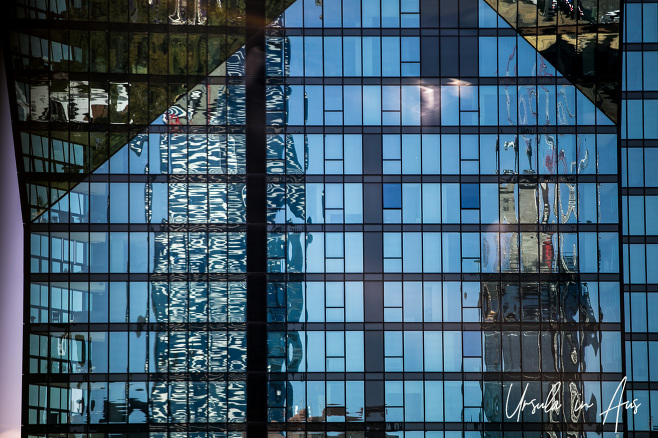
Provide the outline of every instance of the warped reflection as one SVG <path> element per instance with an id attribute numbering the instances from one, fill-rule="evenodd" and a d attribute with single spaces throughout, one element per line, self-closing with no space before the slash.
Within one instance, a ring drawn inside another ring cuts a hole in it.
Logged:
<path id="1" fill-rule="evenodd" d="M 38 221 L 54 223 L 137 223 L 158 225 L 145 233 L 109 232 L 33 234 L 33 242 L 44 241 L 54 252 L 33 251 L 32 273 L 149 273 L 152 281 L 84 283 L 32 284 L 31 322 L 60 324 L 81 323 L 135 323 L 136 331 L 48 332 L 31 334 L 30 372 L 101 376 L 108 373 L 125 373 L 192 376 L 197 375 L 213 376 L 212 381 L 183 381 L 111 382 L 77 382 L 69 386 L 29 385 L 38 398 L 32 400 L 31 424 L 178 423 L 244 423 L 246 412 L 246 390 L 243 375 L 246 371 L 246 279 L 246 235 L 242 224 L 246 222 L 245 134 L 182 134 L 178 127 L 183 124 L 244 125 L 245 109 L 244 85 L 207 85 L 203 83 L 193 88 L 152 124 L 154 132 L 139 134 L 95 173 L 99 174 L 119 171 L 155 175 L 222 175 L 216 182 L 182 182 L 153 178 L 143 183 L 83 182 L 62 198 Z M 244 73 L 244 50 L 236 52 L 222 68 L 222 74 L 237 76 Z M 217 232 L 176 230 L 177 224 L 215 224 Z M 208 281 L 181 281 L 190 274 L 201 280 L 210 274 L 222 280 Z M 194 324 L 213 324 L 214 330 L 192 329 Z M 57 406 L 47 402 L 48 398 L 62 400 Z M 130 209 L 125 205 L 130 192 Z"/>
<path id="2" fill-rule="evenodd" d="M 567 78 L 616 124 L 619 118 L 617 104 L 621 91 L 619 76 L 621 65 L 620 51 L 619 18 L 621 5 L 619 0 L 486 0 L 486 2 L 520 33 L 527 41 L 561 73 Z"/>

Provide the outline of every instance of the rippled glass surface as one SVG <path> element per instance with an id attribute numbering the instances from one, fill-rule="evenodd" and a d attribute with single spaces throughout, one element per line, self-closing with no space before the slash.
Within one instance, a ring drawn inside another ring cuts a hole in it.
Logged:
<path id="1" fill-rule="evenodd" d="M 614 122 L 619 123 L 618 101 L 621 91 L 619 72 L 621 59 L 620 54 L 620 31 L 621 1 L 614 0 L 487 0 L 488 4 L 496 10 L 501 17 L 515 29 L 586 96 Z"/>
<path id="2" fill-rule="evenodd" d="M 269 428 L 271 436 L 311 436 L 318 427 L 338 436 L 368 436 L 376 426 L 386 436 L 561 436 L 564 430 L 579 437 L 601 428 L 601 410 L 610 389 L 601 376 L 614 380 L 622 372 L 621 313 L 619 274 L 617 127 L 558 63 L 521 36 L 484 2 L 394 2 L 320 4 L 295 2 L 267 34 L 268 206 L 268 312 Z M 560 412 L 505 416 L 506 400 L 512 413 L 528 382 L 528 399 L 544 400 L 554 386 L 561 402 Z M 513 3 L 514 10 L 536 5 Z M 584 402 L 592 405 L 586 412 L 577 408 Z M 575 16 L 573 25 L 586 25 Z"/>
<path id="3" fill-rule="evenodd" d="M 159 0 L 65 2 L 13 2 L 14 19 L 35 21 L 34 29 L 14 28 L 10 43 L 16 95 L 17 130 L 28 188 L 29 230 L 25 421 L 28 437 L 71 435 L 164 438 L 236 438 L 246 436 L 249 410 L 266 409 L 269 437 L 406 437 L 607 436 L 615 426 L 600 417 L 624 374 L 642 407 L 620 420 L 620 428 L 648 433 L 652 428 L 653 332 L 658 323 L 652 316 L 655 251 L 652 192 L 654 90 L 655 3 L 627 4 L 625 78 L 620 77 L 619 5 L 606 1 L 389 1 L 351 0 L 266 3 L 270 24 L 265 30 L 265 78 L 246 77 L 245 4 L 239 1 Z M 247 392 L 247 312 L 247 218 L 262 209 L 267 233 L 260 248 L 266 260 L 266 342 L 261 353 L 267 368 L 266 393 Z M 247 97 L 259 79 L 264 90 L 262 139 L 267 175 L 248 174 L 247 119 Z M 554 387 L 562 406 L 553 412 L 511 414 L 527 385 L 527 397 L 544 400 Z M 247 182 L 264 175 L 265 205 L 248 204 Z M 628 92 L 618 109 L 620 82 Z"/>
<path id="4" fill-rule="evenodd" d="M 161 96 L 145 82 L 140 92 L 140 81 L 117 84 L 105 82 L 59 81 L 57 94 L 53 94 L 52 82 L 31 95 L 30 113 L 20 129 L 26 157 L 38 146 L 38 158 L 25 158 L 26 171 L 39 173 L 53 184 L 31 185 L 30 195 L 39 198 L 38 216 L 29 226 L 29 330 L 26 363 L 26 427 L 30 434 L 45 430 L 91 430 L 123 434 L 128 423 L 136 426 L 138 436 L 148 436 L 149 425 L 211 425 L 221 431 L 210 436 L 243 436 L 246 418 L 246 161 L 244 48 L 223 46 L 224 58 L 195 49 L 186 43 L 208 35 L 165 33 L 126 34 L 126 52 L 137 42 L 170 41 L 170 47 L 160 46 L 162 54 L 152 51 L 143 71 L 133 64 L 132 74 L 143 74 L 145 81 L 161 74 L 184 75 L 190 85 L 169 83 L 164 75 L 150 84 L 164 91 Z M 211 12 L 228 10 L 219 3 L 189 2 L 186 16 L 185 2 L 177 1 L 160 25 L 186 25 L 192 34 L 197 27 L 227 25 Z M 217 64 L 198 70 L 187 70 L 188 50 Z M 130 21 L 139 20 L 141 8 L 167 7 L 167 2 L 131 3 Z M 82 126 L 96 127 L 100 132 L 87 135 L 96 145 L 72 140 L 83 134 Z M 44 129 L 57 125 L 68 141 L 61 141 L 50 131 L 30 131 L 42 123 Z M 56 176 L 61 173 L 77 172 L 76 185 Z M 237 15 L 227 17 L 238 25 L 245 21 L 235 4 Z M 50 7 L 76 7 L 75 3 L 50 2 Z M 43 190 L 63 184 L 56 197 Z M 113 69 L 97 64 L 100 73 L 116 73 Z M 101 36 L 105 43 L 116 37 L 110 32 Z M 89 44 L 105 47 L 90 35 Z M 100 10 L 98 1 L 85 14 Z M 69 64 L 50 69 L 72 70 Z M 109 147 L 110 137 L 118 142 Z"/>
<path id="5" fill-rule="evenodd" d="M 217 93 L 240 93 L 245 84 L 220 82 L 204 85 L 215 96 L 209 99 L 195 87 L 208 77 L 241 74 L 237 60 L 227 61 L 245 42 L 246 5 L 244 0 L 223 2 L 219 0 L 99 0 L 79 1 L 47 0 L 39 2 L 16 0 L 8 3 L 7 13 L 19 24 L 9 32 L 9 63 L 13 78 L 22 156 L 30 208 L 30 220 L 37 220 L 65 194 L 122 148 L 129 141 L 163 113 L 173 110 L 172 117 L 178 117 L 171 104 L 187 113 L 189 106 L 189 123 L 205 125 L 240 124 L 240 115 L 231 110 Z M 279 15 L 289 3 L 267 1 L 266 14 L 270 19 Z M 209 104 L 214 111 L 212 120 L 205 120 Z"/>

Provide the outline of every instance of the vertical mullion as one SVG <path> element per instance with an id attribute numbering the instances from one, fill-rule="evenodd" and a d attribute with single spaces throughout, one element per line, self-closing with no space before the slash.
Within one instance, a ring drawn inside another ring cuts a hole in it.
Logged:
<path id="1" fill-rule="evenodd" d="M 265 61 L 265 0 L 246 0 L 247 19 L 245 52 L 246 58 L 246 143 L 247 199 L 246 206 L 247 228 L 247 387 L 247 435 L 253 438 L 267 436 L 267 341 L 266 278 L 267 256 L 266 205 L 266 164 Z"/>

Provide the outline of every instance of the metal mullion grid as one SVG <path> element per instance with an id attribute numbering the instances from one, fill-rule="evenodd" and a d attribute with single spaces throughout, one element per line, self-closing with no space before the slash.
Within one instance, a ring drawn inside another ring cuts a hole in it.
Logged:
<path id="1" fill-rule="evenodd" d="M 423 377 L 423 403 L 425 408 L 427 404 L 426 387 L 424 383 L 427 379 L 427 371 L 425 366 L 426 344 L 425 340 L 427 328 L 425 314 L 426 303 L 425 300 L 425 284 L 426 280 L 424 266 L 421 272 L 421 322 L 420 320 L 422 334 L 421 337 L 422 341 L 423 363 L 421 368 L 421 372 Z M 425 134 L 420 133 L 420 145 L 419 156 L 421 165 L 420 172 L 421 177 L 419 182 L 420 188 L 420 200 L 421 254 L 425 254 L 424 247 L 425 224 L 424 215 L 424 197 L 426 186 L 423 182 L 423 176 L 424 174 L 422 166 L 423 160 L 423 146 Z M 403 296 L 403 307 L 402 311 L 403 329 L 404 327 L 404 295 Z M 443 302 L 443 283 L 441 280 L 441 299 Z M 442 185 L 439 183 L 439 196 L 441 196 Z M 442 371 L 444 370 L 443 357 L 443 353 L 441 359 L 442 367 Z M 441 239 L 441 248 L 443 245 L 442 232 L 440 233 Z M 443 329 L 441 332 L 442 344 L 443 347 Z M 443 264 L 443 258 L 440 256 L 441 264 Z M 443 303 L 441 303 L 441 310 L 443 313 Z M 440 271 L 443 271 L 442 266 L 439 267 Z M 441 320 L 443 323 L 443 315 L 441 315 Z M 421 114 L 421 126 L 423 125 Z M 428 420 L 424 416 L 424 422 Z M 423 428 L 427 431 L 427 425 Z M 421 107 L 422 105 L 422 94 L 421 96 Z M 419 1 L 419 12 L 420 10 L 420 0 Z M 442 417 L 445 419 L 445 412 Z M 400 18 L 402 19 L 402 12 Z M 422 61 L 422 53 L 421 58 Z"/>
<path id="2" fill-rule="evenodd" d="M 287 97 L 288 92 L 286 91 L 288 82 L 288 76 L 285 70 L 285 65 L 282 68 L 282 82 L 284 105 L 283 112 L 284 122 L 281 127 L 282 131 L 281 134 L 283 141 L 283 173 L 284 177 L 288 176 L 288 160 L 286 151 L 287 147 L 288 124 L 285 119 L 288 110 Z M 284 290 L 283 293 L 285 300 L 284 315 L 285 327 L 283 331 L 283 339 L 285 343 L 284 349 L 286 356 L 283 361 L 283 366 L 287 374 L 288 370 L 288 364 L 289 346 L 288 342 L 289 330 L 287 306 L 288 300 L 288 287 L 289 279 L 287 278 L 281 283 Z M 284 420 L 287 424 L 288 420 L 287 416 L 290 408 L 292 407 L 288 406 L 289 394 L 292 390 L 287 378 L 284 382 L 284 389 L 286 400 L 284 403 Z M 284 195 L 282 208 L 285 216 L 287 216 L 288 189 L 288 185 L 287 178 L 283 183 Z M 282 34 L 281 39 L 282 49 L 281 51 L 284 61 L 287 55 L 284 41 L 288 37 L 285 31 L 286 27 L 282 25 Z M 287 227 L 283 233 L 285 240 L 285 253 L 288 254 L 288 238 L 289 232 Z M 304 36 L 301 36 L 302 46 L 302 57 L 305 58 L 305 50 L 306 42 Z M 306 302 L 306 280 L 302 284 L 303 301 Z M 305 329 L 303 336 L 300 340 L 305 347 L 308 338 Z M 270 384 L 270 373 L 267 369 L 268 388 Z M 267 428 L 270 430 L 271 425 L 269 417 L 267 419 L 268 424 Z M 267 285 L 272 282 L 270 278 L 267 278 Z M 288 270 L 287 260 L 285 260 L 286 268 L 286 273 Z M 270 408 L 268 402 L 267 407 L 268 415 Z M 271 234 L 268 230 L 265 235 L 269 236 Z M 305 240 L 306 232 L 302 232 Z M 301 68 L 305 71 L 305 64 Z M 308 397 L 305 398 L 308 406 Z M 307 369 L 306 364 L 304 364 L 304 369 Z M 306 383 L 303 390 L 306 391 Z M 303 135 L 306 136 L 305 129 Z M 306 189 L 306 183 L 303 188 Z M 267 81 L 267 72 L 266 77 L 265 81 Z M 324 51 L 324 43 L 322 49 Z M 304 163 L 306 158 L 304 156 Z M 324 95 L 323 102 L 324 104 Z M 324 110 L 323 117 L 324 119 Z M 326 349 L 326 341 L 325 346 Z"/>
<path id="3" fill-rule="evenodd" d="M 400 284 L 401 288 L 401 320 L 402 328 L 401 333 L 402 363 L 402 368 L 403 372 L 402 379 L 402 404 L 403 402 L 402 411 L 403 421 L 406 422 L 406 402 L 405 398 L 406 390 L 405 392 L 406 382 L 405 374 L 406 370 L 405 361 L 405 334 L 406 330 L 404 330 L 404 300 L 405 282 L 401 280 Z M 423 406 L 425 402 L 424 391 L 424 384 L 423 387 Z M 421 255 L 422 253 L 422 235 L 421 233 Z M 424 354 L 424 343 L 423 341 L 422 349 Z M 405 245 L 402 245 L 402 251 Z M 404 253 L 402 258 L 404 260 Z M 422 287 L 422 281 L 421 283 L 421 289 Z M 422 337 L 424 342 L 424 336 Z"/>
<path id="4" fill-rule="evenodd" d="M 205 316 L 206 323 L 210 323 L 210 299 L 211 283 L 206 280 L 206 318 Z M 208 183 L 205 184 L 206 200 L 206 222 L 210 224 L 210 207 L 211 201 L 209 185 Z M 209 156 L 209 140 L 206 128 L 205 137 L 205 172 L 210 173 Z M 209 330 L 209 326 L 206 326 L 205 332 L 206 342 L 206 346 L 210 345 L 211 341 L 211 330 Z M 204 380 L 205 384 L 205 389 L 209 399 L 210 385 L 209 375 L 207 373 Z M 205 354 L 206 354 L 206 370 L 209 370 L 210 362 L 210 352 L 207 347 Z M 230 290 L 230 282 L 226 281 L 227 293 L 227 305 L 228 303 L 228 297 L 230 297 L 229 288 Z M 209 248 L 206 248 L 206 257 L 210 259 Z M 207 413 L 206 422 L 210 422 L 210 412 Z M 210 238 L 209 234 L 206 232 L 206 242 L 209 242 Z M 227 225 L 228 223 L 228 193 L 227 195 Z M 189 171 L 189 146 L 188 148 L 188 173 Z M 206 67 L 208 64 L 208 53 L 205 62 Z M 207 27 L 205 37 L 207 42 L 208 38 Z M 228 349 L 228 333 L 226 334 L 227 342 L 227 351 Z M 228 308 L 227 311 L 227 324 L 229 320 L 228 317 Z M 208 89 L 207 84 L 205 87 L 206 93 Z M 206 94 L 206 101 L 210 97 Z M 210 104 L 206 103 L 206 108 L 208 108 Z M 206 124 L 208 120 L 206 115 Z M 188 222 L 189 220 L 189 212 L 188 214 Z M 228 184 L 225 185 L 228 189 Z M 227 233 L 227 240 L 228 238 L 228 231 Z M 188 293 L 188 300 L 190 298 Z M 188 410 L 189 408 L 189 401 L 188 403 Z"/>
<path id="5" fill-rule="evenodd" d="M 362 79 L 367 79 L 368 85 L 376 85 L 386 78 L 386 85 L 422 85 L 422 80 L 431 79 L 433 83 L 427 83 L 423 85 L 439 86 L 456 86 L 451 82 L 455 79 L 450 76 L 439 76 L 432 78 L 417 76 L 328 76 L 324 78 L 347 85 L 356 85 L 363 83 Z M 469 86 L 483 85 L 488 86 L 496 85 L 501 86 L 531 86 L 572 85 L 562 77 L 556 78 L 552 76 L 538 76 L 534 77 L 524 76 L 491 76 L 487 77 L 468 77 L 472 82 Z M 319 77 L 292 76 L 286 75 L 285 78 L 294 79 L 293 85 L 305 85 L 306 79 L 315 80 Z M 270 75 L 268 85 L 278 86 L 283 77 Z M 205 79 L 213 83 L 218 83 L 223 77 L 211 76 Z M 231 76 L 228 83 L 234 85 L 235 79 L 242 77 Z M 284 38 L 284 36 L 270 35 L 269 38 Z M 654 91 L 644 91 L 645 95 L 653 95 Z M 404 64 L 416 64 L 419 62 L 405 61 Z M 478 112 L 475 110 L 463 110 L 463 112 Z M 302 36 L 294 34 L 290 36 L 302 38 Z M 327 37 L 340 37 L 335 35 L 327 35 Z M 642 93 L 637 90 L 628 93 Z M 406 39 L 414 36 L 402 36 Z M 320 85 L 315 82 L 308 85 Z M 355 37 L 350 34 L 344 37 Z M 308 35 L 312 37 L 320 37 L 316 35 Z M 482 37 L 490 37 L 490 35 L 482 35 Z M 519 125 L 525 127 L 535 125 Z M 372 35 L 362 35 L 367 38 Z M 478 125 L 463 125 L 473 127 Z M 121 128 L 120 124 L 114 128 Z M 573 125 L 559 125 L 571 127 Z M 75 71 L 71 75 L 76 76 Z M 495 125 L 483 125 L 489 127 Z M 603 125 L 609 128 L 611 125 Z M 334 127 L 341 125 L 330 125 Z M 360 35 L 355 38 L 362 38 Z M 177 78 L 181 76 L 171 76 Z M 338 85 L 334 83 L 329 85 Z"/>
<path id="6" fill-rule="evenodd" d="M 622 169 L 624 161 L 621 159 L 624 155 L 628 158 L 628 145 L 623 141 L 628 138 L 628 125 L 622 132 L 622 122 L 628 114 L 628 108 L 624 111 L 624 92 L 627 85 L 622 81 L 620 93 L 617 103 L 619 111 L 619 120 L 617 128 L 617 154 L 618 220 L 619 252 L 618 257 L 619 261 L 620 287 L 620 310 L 621 340 L 620 344 L 621 354 L 621 371 L 624 376 L 628 376 L 627 361 L 631 360 L 631 371 L 632 367 L 632 355 L 628 356 L 629 352 L 626 348 L 626 297 L 631 298 L 630 288 L 625 288 L 624 269 L 624 245 L 623 240 L 624 232 L 623 203 L 626 202 L 629 208 L 629 196 L 624 202 L 624 192 L 628 193 L 628 176 L 629 164 L 626 158 L 626 169 Z M 623 1 L 619 13 L 619 42 L 622 48 L 621 58 L 618 64 L 618 78 L 624 78 L 624 69 L 628 69 L 628 63 L 624 61 L 625 55 L 631 48 L 624 40 L 626 35 L 625 16 L 626 9 Z M 628 431 L 628 415 L 625 408 L 622 413 L 623 429 L 635 436 L 633 432 Z M 642 89 L 644 89 L 644 76 L 642 72 Z M 628 245 L 629 261 L 630 265 L 630 245 Z M 624 183 L 624 175 L 626 175 L 626 187 Z M 630 283 L 630 268 L 628 282 Z M 650 406 L 652 401 L 650 396 L 649 400 Z M 644 298 L 649 298 L 647 293 Z M 645 265 L 646 263 L 646 252 L 645 254 Z"/>
<path id="7" fill-rule="evenodd" d="M 519 321 L 522 317 L 522 309 L 523 305 L 521 299 L 522 293 L 521 289 L 522 269 L 522 263 L 521 258 L 522 254 L 522 237 L 520 223 L 521 225 L 520 211 L 518 211 L 520 200 L 520 188 L 517 180 L 514 186 L 512 197 L 515 198 L 516 207 L 513 213 L 516 217 L 517 215 L 515 231 L 511 231 L 511 235 L 516 237 L 511 245 L 516 245 L 519 251 L 518 260 L 519 265 L 515 271 L 518 280 L 514 282 L 518 288 L 519 300 L 520 298 L 519 307 Z M 516 139 L 517 145 L 521 143 L 520 133 L 518 132 L 519 126 L 518 114 L 516 114 L 518 109 L 518 102 L 514 107 L 514 111 L 517 124 L 517 135 Z M 523 331 L 519 330 L 518 332 L 519 336 L 518 340 L 519 352 L 520 357 L 523 358 Z M 501 298 L 504 293 L 505 281 L 499 281 L 499 287 L 498 298 L 501 302 Z M 498 231 L 498 238 L 499 246 L 498 250 L 499 254 L 502 252 L 503 248 L 500 242 L 502 242 L 502 237 L 505 233 Z M 517 175 L 520 175 L 519 162 L 519 152 L 517 149 L 516 153 L 517 158 L 516 161 L 516 169 Z M 499 334 L 501 338 L 505 336 L 504 330 L 505 324 L 499 322 L 500 329 Z M 514 56 L 514 65 L 515 69 L 518 73 L 518 65 L 519 61 L 518 56 Z M 500 192 L 500 186 L 502 182 L 499 175 L 497 186 L 498 192 Z M 514 92 L 518 99 L 518 86 L 514 85 Z M 539 201 L 536 196 L 537 211 L 539 216 L 539 210 L 538 205 Z M 502 260 L 499 260 L 501 264 L 499 269 L 502 274 Z M 500 85 L 498 88 L 498 97 L 500 100 Z M 518 46 L 518 35 L 515 42 L 515 46 Z M 503 388 L 504 382 L 504 377 L 501 383 L 501 388 Z M 487 371 L 483 367 L 483 377 Z M 500 103 L 499 103 L 497 112 L 500 113 Z M 519 362 L 519 369 L 522 369 L 522 364 Z M 517 5 L 516 15 L 518 16 L 518 5 Z M 525 425 L 521 425 L 521 429 L 525 429 Z M 498 114 L 498 119 L 500 124 L 500 114 Z M 539 152 L 539 143 L 537 149 L 537 155 Z M 539 238 L 537 240 L 537 244 L 539 247 Z M 499 167 L 501 163 L 497 163 L 497 167 Z M 503 424 L 503 430 L 507 429 Z M 537 232 L 537 237 L 539 237 L 539 231 Z M 484 350 L 485 346 L 483 344 L 482 349 Z M 538 295 L 541 296 L 540 290 Z M 516 147 L 520 150 L 520 146 Z M 481 354 L 485 354 L 483 350 Z M 507 108 L 509 112 L 511 109 Z"/>

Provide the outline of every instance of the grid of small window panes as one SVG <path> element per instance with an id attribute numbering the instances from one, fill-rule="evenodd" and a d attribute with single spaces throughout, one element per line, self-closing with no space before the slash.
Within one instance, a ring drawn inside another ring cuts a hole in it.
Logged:
<path id="1" fill-rule="evenodd" d="M 209 75 L 224 75 L 217 70 L 233 52 L 244 45 L 245 1 L 232 1 L 224 5 L 218 0 L 161 0 L 117 1 L 99 0 L 79 1 L 47 0 L 39 1 L 15 0 L 8 5 L 12 20 L 9 42 L 21 147 L 31 220 L 41 215 L 74 186 L 95 170 L 185 93 L 188 87 L 198 84 Z M 280 13 L 284 4 L 269 2 Z"/>
<path id="2" fill-rule="evenodd" d="M 18 1 L 11 5 L 16 23 L 10 36 L 18 117 L 15 124 L 27 189 L 26 326 L 24 421 L 26 436 L 100 436 L 166 438 L 236 438 L 244 435 L 246 416 L 246 177 L 245 61 L 244 48 L 245 2 L 235 1 L 106 1 L 73 2 L 53 1 Z M 269 9 L 283 8 L 284 3 L 269 4 Z"/>
<path id="3" fill-rule="evenodd" d="M 596 104 L 599 109 L 616 123 L 620 120 L 618 107 L 621 88 L 619 70 L 621 66 L 620 43 L 620 0 L 544 0 L 520 2 L 513 0 L 484 0 L 508 23 L 534 47 L 549 62 L 562 70 L 562 74 L 574 84 L 576 88 Z M 446 2 L 451 14 L 456 11 L 455 2 Z"/>
<path id="4" fill-rule="evenodd" d="M 655 309 L 658 302 L 658 277 L 655 268 L 658 262 L 658 231 L 656 219 L 658 212 L 658 179 L 654 170 L 658 164 L 658 125 L 655 120 L 658 109 L 658 8 L 657 2 L 626 2 L 624 12 L 624 79 L 622 83 L 623 94 L 622 98 L 621 187 L 623 226 L 623 288 L 624 292 L 626 372 L 629 382 L 628 400 L 637 399 L 642 405 L 635 416 L 629 416 L 629 436 L 640 436 L 648 431 L 657 431 L 658 427 L 655 422 L 658 399 L 655 389 L 658 373 L 655 363 L 658 356 L 658 321 Z"/>
<path id="5" fill-rule="evenodd" d="M 299 0 L 267 29 L 268 313 L 269 428 L 271 436 L 368 436 L 372 431 L 394 437 L 540 436 L 542 430 L 613 431 L 615 423 L 602 426 L 598 413 L 623 376 L 619 258 L 617 126 L 483 1 L 435 2 L 346 0 L 330 3 Z M 562 382 L 564 411 L 552 418 L 526 412 L 516 420 L 504 417 L 505 399 L 519 400 L 525 383 L 535 399 L 543 399 L 556 382 Z M 593 401 L 596 408 L 570 416 L 580 400 Z"/>
<path id="6" fill-rule="evenodd" d="M 622 206 L 634 213 L 624 237 L 626 304 L 620 302 L 617 127 L 483 1 L 346 0 L 337 2 L 298 0 L 266 30 L 267 198 L 268 410 L 271 436 L 362 436 L 370 433 L 407 438 L 464 436 L 540 436 L 542 430 L 612 431 L 597 415 L 625 372 L 637 397 L 649 402 L 647 359 L 652 355 L 651 316 L 623 314 L 651 305 L 651 220 L 637 222 L 639 204 L 650 215 L 651 173 L 635 167 L 652 163 L 652 67 L 655 40 L 655 20 L 644 18 L 656 3 L 630 4 L 629 20 L 642 24 L 642 36 L 628 37 L 630 50 L 641 54 L 643 94 L 626 93 L 624 134 Z M 14 32 L 11 42 L 21 150 L 30 211 L 28 351 L 26 355 L 26 421 L 29 437 L 65 432 L 181 438 L 242 436 L 246 419 L 246 149 L 244 57 L 244 3 L 194 0 L 60 2 L 15 2 L 16 27 L 31 19 L 42 25 Z M 522 387 L 542 399 L 555 382 L 562 381 L 565 410 L 555 418 L 537 414 L 507 421 L 502 411 L 506 398 L 520 399 Z M 626 67 L 626 91 L 638 91 L 638 67 Z M 652 427 L 650 416 L 643 411 L 632 426 L 641 431 Z M 578 397 L 597 408 L 569 416 Z M 267 15 L 275 18 L 288 4 L 268 3 Z M 627 65 L 638 66 L 638 57 L 629 51 Z M 622 341 L 623 321 L 633 332 Z"/>

